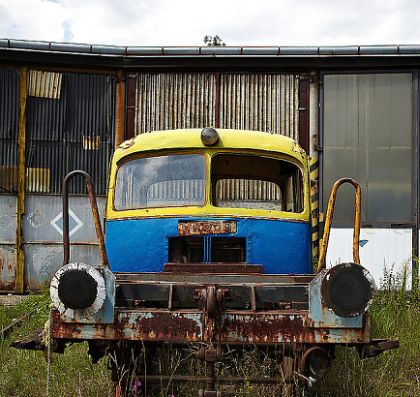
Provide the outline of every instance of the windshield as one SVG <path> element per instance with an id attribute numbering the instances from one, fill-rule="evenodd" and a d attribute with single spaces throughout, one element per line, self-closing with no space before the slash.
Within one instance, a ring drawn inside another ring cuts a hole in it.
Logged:
<path id="1" fill-rule="evenodd" d="M 203 156 L 198 154 L 170 155 L 136 159 L 123 164 L 117 171 L 115 190 L 114 207 L 118 210 L 155 207 L 185 206 L 192 205 L 203 205 L 205 198 L 205 160 Z"/>
<path id="2" fill-rule="evenodd" d="M 212 190 L 212 204 L 218 207 L 274 210 L 298 213 L 303 212 L 303 189 L 302 174 L 299 168 L 290 162 L 278 159 L 248 155 L 240 155 L 220 154 L 213 157 L 211 174 Z"/>

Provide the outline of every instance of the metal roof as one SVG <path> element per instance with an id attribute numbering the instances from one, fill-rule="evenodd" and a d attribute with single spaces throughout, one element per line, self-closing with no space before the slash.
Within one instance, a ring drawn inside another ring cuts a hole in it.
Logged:
<path id="1" fill-rule="evenodd" d="M 189 56 L 210 55 L 233 56 L 340 56 L 344 55 L 348 56 L 373 55 L 420 55 L 420 45 L 360 45 L 338 46 L 221 46 L 217 47 L 201 46 L 123 46 L 57 42 L 37 41 L 10 39 L 0 39 L 0 48 L 15 50 L 19 50 L 68 53 L 77 54 L 89 54 L 115 56 Z"/>
<path id="2" fill-rule="evenodd" d="M 215 70 L 219 71 L 228 70 L 256 71 L 254 70 L 277 71 L 284 70 L 298 72 L 307 72 L 315 70 L 389 69 L 420 68 L 420 45 L 379 45 L 317 46 L 222 46 L 218 47 L 198 46 L 124 46 L 68 43 L 9 39 L 0 39 L 0 62 L 8 64 L 47 65 L 64 65 L 68 67 L 109 69 L 144 70 Z"/>

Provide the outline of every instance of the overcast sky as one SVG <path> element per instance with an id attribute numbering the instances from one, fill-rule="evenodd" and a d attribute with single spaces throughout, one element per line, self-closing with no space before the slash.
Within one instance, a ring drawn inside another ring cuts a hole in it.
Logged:
<path id="1" fill-rule="evenodd" d="M 0 38 L 126 45 L 203 45 L 203 36 L 217 34 L 229 45 L 336 45 L 359 44 L 420 44 L 420 0 L 347 0 L 215 0 L 211 1 L 187 0 L 0 0 Z"/>

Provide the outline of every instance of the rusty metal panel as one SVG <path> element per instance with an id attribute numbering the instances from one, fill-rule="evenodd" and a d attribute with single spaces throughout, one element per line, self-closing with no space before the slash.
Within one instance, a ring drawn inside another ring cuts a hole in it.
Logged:
<path id="1" fill-rule="evenodd" d="M 62 322 L 58 311 L 52 311 L 52 334 L 54 338 L 74 339 L 79 340 L 100 339 L 119 340 L 117 339 L 152 341 L 165 341 L 175 343 L 198 342 L 209 342 L 209 337 L 206 333 L 207 322 L 206 315 L 200 310 L 183 311 L 147 310 L 124 310 L 118 309 L 116 313 L 114 324 L 79 324 Z M 307 326 L 307 312 L 303 311 L 298 313 L 276 312 L 235 312 L 221 313 L 221 328 L 217 339 L 219 343 L 236 344 L 276 344 L 285 342 L 326 344 L 331 343 L 370 343 L 370 318 L 366 316 L 364 327 L 360 329 L 348 329 L 342 330 L 334 329 L 312 328 Z"/>
<path id="2" fill-rule="evenodd" d="M 299 79 L 297 75 L 291 74 L 221 74 L 220 94 L 219 127 L 224 128 L 255 130 L 284 135 L 298 139 L 298 122 L 299 118 L 298 103 L 298 95 Z"/>
<path id="3" fill-rule="evenodd" d="M 23 233 L 25 256 L 25 266 L 27 287 L 31 290 L 39 289 L 48 282 L 53 274 L 63 264 L 62 235 L 62 204 L 60 196 L 44 195 L 26 195 L 25 202 L 26 211 L 23 221 Z M 71 249 L 70 261 L 78 261 L 89 264 L 96 264 L 100 263 L 98 244 L 89 201 L 88 197 L 70 197 L 70 230 L 71 242 L 75 244 Z M 104 197 L 97 197 L 98 204 L 102 218 L 105 201 Z"/>
<path id="4" fill-rule="evenodd" d="M 0 291 L 13 291 L 15 284 L 15 278 L 16 248 L 15 250 L 17 220 L 16 215 L 16 197 L 11 195 L 0 195 Z"/>
<path id="5" fill-rule="evenodd" d="M 9 195 L 0 195 L 0 244 L 5 243 L 15 243 L 16 235 L 16 197 Z"/>
<path id="6" fill-rule="evenodd" d="M 27 138 L 26 161 L 27 172 L 26 191 L 37 193 L 61 193 L 61 181 L 67 173 L 75 169 L 83 169 L 92 176 L 97 194 L 104 194 L 105 190 L 107 166 L 114 147 L 115 113 L 115 77 L 110 75 L 79 74 L 73 73 L 54 73 L 30 70 L 28 78 L 27 121 Z M 82 180 L 72 181 L 70 192 L 75 193 L 84 193 L 84 184 Z"/>
<path id="7" fill-rule="evenodd" d="M 115 273 L 117 279 L 117 283 L 151 283 L 162 282 L 166 283 L 170 282 L 175 283 L 177 282 L 182 283 L 199 283 L 218 284 L 222 285 L 229 284 L 242 284 L 247 283 L 256 284 L 260 283 L 271 284 L 307 284 L 314 279 L 314 275 L 308 274 L 303 275 L 289 274 L 284 275 L 272 274 L 250 275 L 229 274 L 221 275 L 210 274 L 206 275 L 200 274 L 189 274 L 187 279 L 185 275 L 162 273 L 131 273 L 125 272 L 123 273 Z"/>
<path id="8" fill-rule="evenodd" d="M 216 98 L 216 79 L 215 74 L 207 73 L 142 73 L 137 76 L 136 123 L 136 134 L 152 131 L 185 128 L 199 128 L 205 126 L 214 126 L 216 122 L 216 112 L 215 108 Z"/>
<path id="9" fill-rule="evenodd" d="M 30 291 L 38 291 L 44 288 L 50 281 L 55 272 L 63 265 L 63 250 L 61 244 L 33 244 L 25 244 L 25 269 L 26 289 Z M 94 245 L 84 245 L 73 246 L 70 251 L 70 257 L 73 262 L 80 262 L 90 264 L 97 264 L 100 262 L 98 246 Z"/>
<path id="10" fill-rule="evenodd" d="M 25 242 L 43 241 L 44 242 L 62 242 L 62 234 L 58 231 L 62 226 L 62 219 L 60 215 L 62 211 L 62 202 L 60 196 L 42 195 L 27 195 L 25 203 L 26 210 L 23 224 L 24 230 L 24 238 Z M 97 243 L 97 239 L 88 197 L 75 196 L 70 198 L 70 229 L 71 241 L 75 241 L 89 243 Z M 97 199 L 101 218 L 103 217 L 103 213 L 105 198 L 99 196 Z"/>
<path id="11" fill-rule="evenodd" d="M 62 77 L 62 73 L 34 70 L 30 70 L 28 77 L 28 96 L 40 97 L 43 98 L 58 99 L 60 98 Z"/>
<path id="12" fill-rule="evenodd" d="M 195 221 L 191 222 L 178 222 L 178 234 L 181 236 L 201 235 L 210 234 L 215 234 L 236 233 L 237 227 L 236 221 Z"/>
<path id="13" fill-rule="evenodd" d="M 15 285 L 15 272 L 16 250 L 14 244 L 4 244 L 0 243 L 0 291 L 8 291 L 13 292 Z"/>

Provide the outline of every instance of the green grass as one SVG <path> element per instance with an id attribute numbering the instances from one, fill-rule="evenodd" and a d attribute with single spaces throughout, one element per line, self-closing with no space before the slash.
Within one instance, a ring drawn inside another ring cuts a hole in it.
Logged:
<path id="1" fill-rule="evenodd" d="M 405 292 L 405 275 L 398 278 L 388 273 L 380 291 L 376 296 L 370 311 L 373 317 L 372 326 L 373 337 L 378 338 L 382 337 L 399 339 L 401 344 L 399 349 L 386 352 L 378 357 L 360 360 L 354 348 L 336 348 L 336 359 L 316 387 L 317 396 L 355 397 L 359 396 L 384 397 L 405 397 L 420 396 L 420 302 L 418 297 Z M 43 326 L 47 318 L 49 310 L 49 297 L 45 294 L 36 296 L 34 294 L 14 308 L 0 307 L 0 328 L 6 326 L 12 319 L 36 308 L 36 314 L 0 342 L 0 397 L 40 397 L 46 395 L 46 362 L 42 352 L 17 350 L 10 347 L 11 342 Z M 75 344 L 67 348 L 64 355 L 54 354 L 51 369 L 51 396 L 70 397 L 80 396 L 87 397 L 111 395 L 112 386 L 106 359 L 102 359 L 97 365 L 91 364 L 85 344 Z M 223 365 L 217 364 L 218 372 L 226 375 L 245 376 L 269 376 L 275 372 L 277 366 L 268 355 L 250 348 L 247 353 L 238 358 L 233 354 Z M 253 385 L 245 383 L 238 392 L 238 396 L 279 397 L 278 387 Z M 202 369 L 198 368 L 196 363 L 182 362 L 175 352 L 166 364 L 174 363 L 174 367 L 201 373 Z M 182 385 L 174 386 L 167 389 L 178 397 L 189 396 L 192 389 Z"/>
<path id="2" fill-rule="evenodd" d="M 6 307 L 0 307 L 0 328 L 6 326 L 14 318 L 19 317 L 26 312 L 36 309 L 36 313 L 20 327 L 15 329 L 10 335 L 0 341 L 0 397 L 44 397 L 46 393 L 46 379 L 47 367 L 43 352 L 38 351 L 18 350 L 10 347 L 11 342 L 33 331 L 42 327 L 47 319 L 49 310 L 49 297 L 45 295 L 31 295 L 23 302 L 14 308 Z M 91 364 L 87 352 L 87 344 L 74 344 L 67 349 L 63 355 L 53 354 L 53 362 L 51 366 L 51 396 L 58 397 L 95 396 L 102 397 L 111 395 L 111 384 L 106 360 L 102 360 L 98 365 Z"/>
<path id="3" fill-rule="evenodd" d="M 385 273 L 382 289 L 377 293 L 370 311 L 372 318 L 372 334 L 374 338 L 394 338 L 400 340 L 400 347 L 395 350 L 390 350 L 375 358 L 360 360 L 355 349 L 343 348 L 337 348 L 337 358 L 318 385 L 319 395 L 324 396 L 346 396 L 353 397 L 360 396 L 383 397 L 407 397 L 420 396 L 420 302 L 418 294 L 412 294 L 406 291 L 407 272 L 395 277 L 391 272 Z"/>

